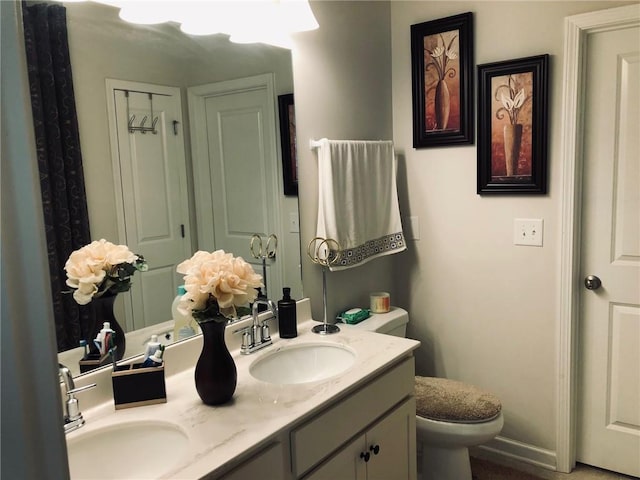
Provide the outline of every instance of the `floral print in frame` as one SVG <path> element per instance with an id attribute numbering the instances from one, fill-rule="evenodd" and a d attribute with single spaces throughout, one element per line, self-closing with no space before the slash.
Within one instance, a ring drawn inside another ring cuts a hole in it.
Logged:
<path id="1" fill-rule="evenodd" d="M 472 14 L 471 12 L 422 23 L 411 26 L 413 98 L 413 148 L 423 148 L 474 143 L 473 95 L 473 80 L 472 76 L 473 54 L 473 33 Z"/>
<path id="2" fill-rule="evenodd" d="M 478 115 L 478 147 L 477 151 L 478 175 L 477 193 L 546 193 L 547 157 L 548 79 L 549 55 L 542 55 L 514 60 L 478 65 L 479 110 Z"/>

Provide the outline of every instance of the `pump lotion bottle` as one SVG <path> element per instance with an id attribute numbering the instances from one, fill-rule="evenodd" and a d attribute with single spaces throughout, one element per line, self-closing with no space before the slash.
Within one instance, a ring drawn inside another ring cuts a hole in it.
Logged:
<path id="1" fill-rule="evenodd" d="M 283 291 L 283 298 L 277 302 L 279 334 L 280 338 L 293 338 L 297 337 L 297 318 L 296 301 L 290 297 L 290 288 L 284 286 Z"/>

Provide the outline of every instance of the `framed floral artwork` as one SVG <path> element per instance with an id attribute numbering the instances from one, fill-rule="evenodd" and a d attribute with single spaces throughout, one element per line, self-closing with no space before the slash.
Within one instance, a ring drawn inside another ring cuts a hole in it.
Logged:
<path id="1" fill-rule="evenodd" d="M 472 12 L 417 24 L 411 26 L 412 85 L 413 99 L 413 148 L 422 148 L 468 144 L 474 144 L 473 95 L 473 33 Z"/>
<path id="2" fill-rule="evenodd" d="M 296 130 L 294 100 L 294 94 L 285 94 L 278 96 L 279 110 L 279 120 L 283 170 L 284 194 L 290 196 L 298 196 L 298 185 L 296 141 Z"/>
<path id="3" fill-rule="evenodd" d="M 478 116 L 477 182 L 477 193 L 546 193 L 548 109 L 548 71 L 549 55 L 543 55 L 493 63 L 478 66 L 479 111 Z"/>

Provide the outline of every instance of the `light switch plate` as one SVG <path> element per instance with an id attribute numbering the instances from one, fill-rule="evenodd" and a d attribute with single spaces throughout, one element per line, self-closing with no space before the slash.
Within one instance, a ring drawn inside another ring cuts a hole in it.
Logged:
<path id="1" fill-rule="evenodd" d="M 289 215 L 289 232 L 292 233 L 298 233 L 299 231 L 299 221 L 297 212 L 290 212 Z"/>
<path id="2" fill-rule="evenodd" d="M 517 218 L 514 219 L 513 240 L 514 245 L 531 246 L 543 246 L 543 219 L 529 219 Z"/>

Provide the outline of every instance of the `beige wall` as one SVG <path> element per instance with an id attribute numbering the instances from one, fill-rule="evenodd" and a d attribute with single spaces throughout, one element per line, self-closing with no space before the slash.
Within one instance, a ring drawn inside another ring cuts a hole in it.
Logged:
<path id="1" fill-rule="evenodd" d="M 399 190 L 404 214 L 420 217 L 421 239 L 409 244 L 410 253 L 394 264 L 394 274 L 402 284 L 400 300 L 411 313 L 409 335 L 423 342 L 417 358 L 417 371 L 422 374 L 444 376 L 477 384 L 495 392 L 503 401 L 505 418 L 503 436 L 535 447 L 554 451 L 556 428 L 556 350 L 561 204 L 561 102 L 563 58 L 563 21 L 565 16 L 621 5 L 612 2 L 391 2 L 394 142 L 402 158 Z M 475 61 L 479 64 L 550 53 L 549 140 L 549 193 L 543 196 L 521 195 L 480 196 L 476 194 L 476 146 L 439 148 L 416 150 L 412 148 L 410 25 L 469 11 L 474 13 Z M 513 246 L 513 218 L 544 218 L 544 244 L 542 248 Z"/>
<path id="2" fill-rule="evenodd" d="M 296 35 L 293 53 L 294 87 L 296 98 L 297 135 L 300 170 L 300 215 L 302 246 L 304 250 L 316 231 L 318 183 L 316 156 L 309 148 L 309 140 L 326 137 L 333 139 L 392 139 L 391 107 L 390 7 L 388 2 L 312 2 L 312 8 L 320 26 L 318 30 Z M 377 290 L 394 291 L 393 280 L 390 275 L 394 255 L 365 264 L 360 268 L 327 273 L 328 301 L 328 315 L 330 319 L 342 310 L 357 305 L 368 306 L 368 293 Z M 303 280 L 305 296 L 310 298 L 314 318 L 322 320 L 322 277 L 320 267 L 312 264 L 303 253 Z"/>
<path id="3" fill-rule="evenodd" d="M 342 307 L 366 304 L 366 293 L 381 286 L 392 291 L 393 303 L 410 310 L 409 336 L 423 342 L 417 354 L 417 373 L 460 379 L 492 390 L 502 399 L 506 423 L 502 434 L 508 441 L 497 446 L 553 466 L 555 462 L 557 355 L 556 350 L 560 228 L 560 202 L 561 94 L 563 59 L 563 22 L 565 16 L 622 5 L 630 2 L 589 1 L 585 2 L 518 2 L 392 1 L 388 7 L 379 2 L 316 2 L 312 5 L 322 29 L 299 37 L 294 54 L 294 83 L 299 106 L 298 119 L 304 192 L 300 200 L 304 240 L 315 233 L 317 180 L 314 156 L 306 148 L 309 138 L 328 137 L 362 139 L 388 138 L 388 76 L 391 71 L 393 138 L 400 158 L 398 184 L 402 215 L 419 217 L 420 240 L 408 242 L 408 251 L 350 271 L 329 275 L 330 315 Z M 470 11 L 474 13 L 475 63 L 479 64 L 550 53 L 549 170 L 548 195 L 476 195 L 476 145 L 416 150 L 412 148 L 410 25 Z M 513 218 L 544 218 L 544 247 L 513 246 Z M 307 265 L 304 270 L 305 294 L 312 299 L 315 317 L 321 316 L 321 277 L 317 268 Z M 387 65 L 386 34 L 391 36 L 391 66 Z M 391 31 L 383 24 L 389 8 Z"/>
<path id="4" fill-rule="evenodd" d="M 2 78 L 0 98 L 1 108 L 0 132 L 1 170 L 0 178 L 1 210 L 0 246 L 1 250 L 0 279 L 3 287 L 0 294 L 1 320 L 0 348 L 2 369 L 0 389 L 1 416 L 0 427 L 1 448 L 0 478 L 42 478 L 61 479 L 68 478 L 65 438 L 62 428 L 62 406 L 55 359 L 56 341 L 51 302 L 43 301 L 51 296 L 45 234 L 42 223 L 43 209 L 38 180 L 39 176 L 27 75 L 24 41 L 19 3 L 1 1 L 0 6 L 0 67 Z M 24 281 L 26 271 L 30 280 Z"/>

